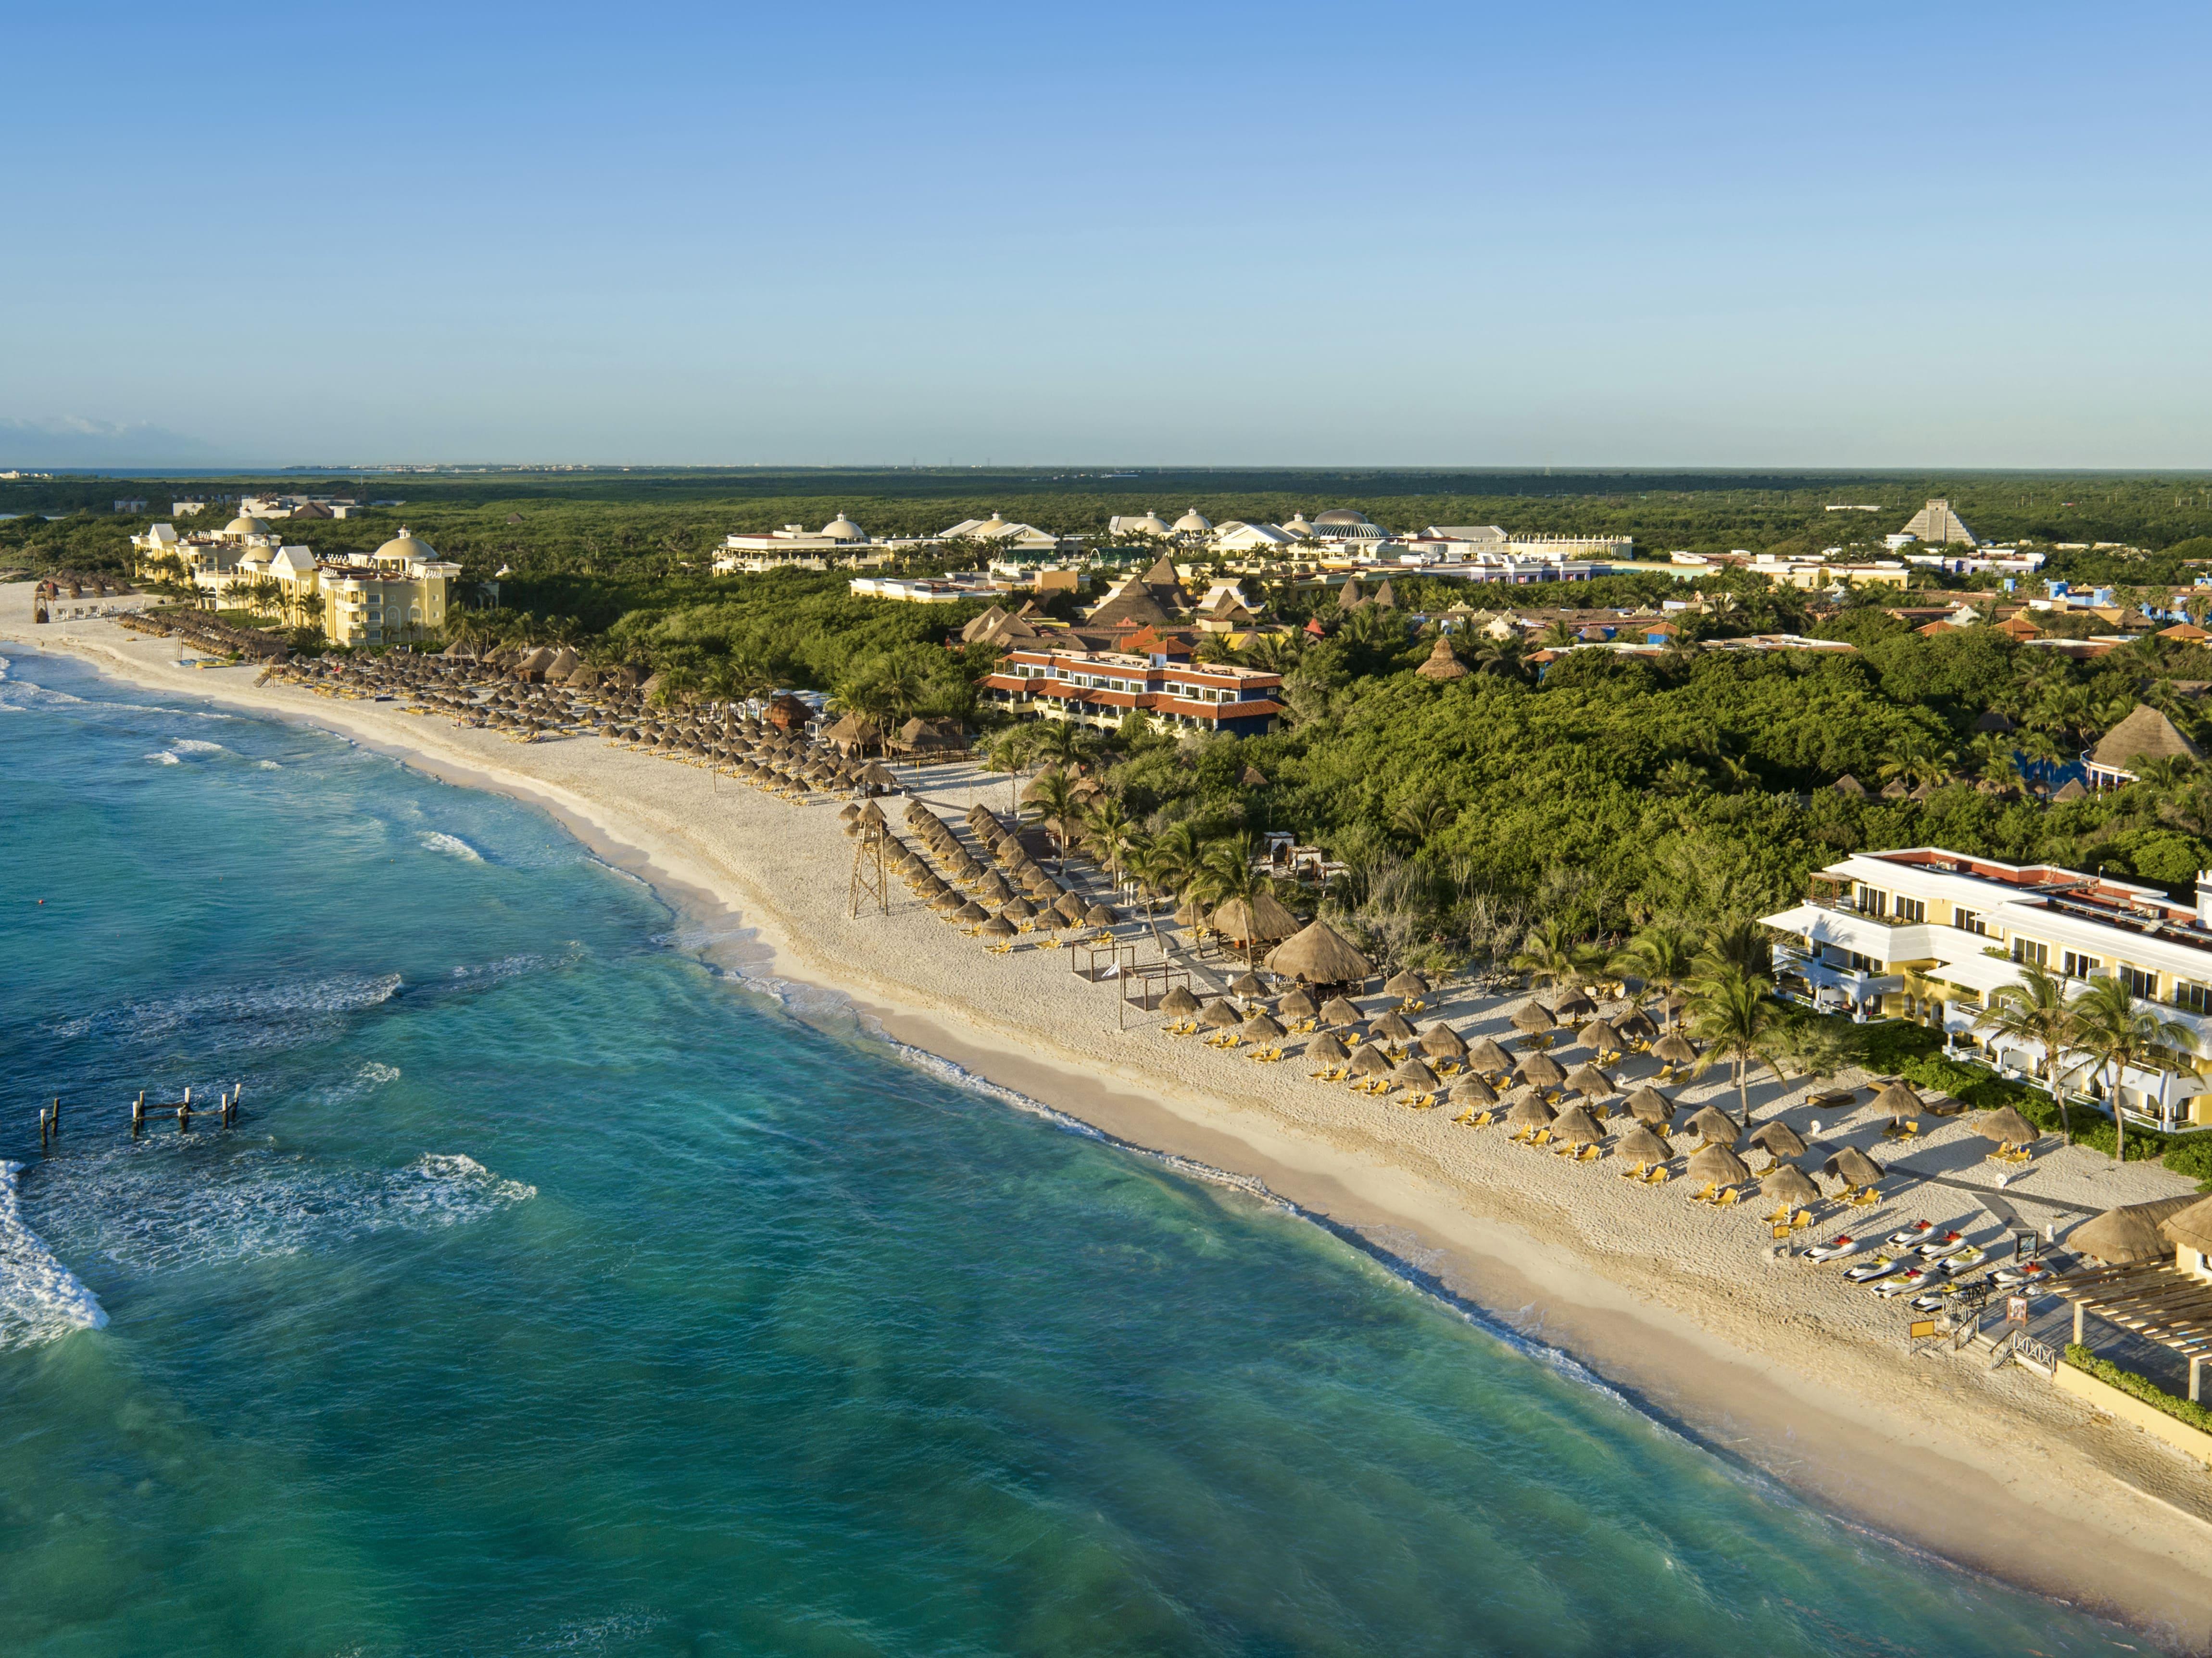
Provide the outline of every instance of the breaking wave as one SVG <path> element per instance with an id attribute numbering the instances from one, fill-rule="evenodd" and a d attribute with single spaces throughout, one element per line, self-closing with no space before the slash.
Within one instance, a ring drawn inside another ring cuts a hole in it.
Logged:
<path id="1" fill-rule="evenodd" d="M 419 837 L 420 844 L 427 849 L 449 854 L 471 861 L 482 861 L 482 855 L 466 841 L 457 836 L 440 831 L 430 831 Z"/>
<path id="2" fill-rule="evenodd" d="M 104 1327 L 109 1318 L 97 1299 L 54 1254 L 21 1218 L 17 1183 L 21 1164 L 0 1161 L 0 1349 L 40 1345 L 82 1329 Z"/>
<path id="3" fill-rule="evenodd" d="M 369 1236 L 401 1231 L 425 1232 L 467 1224 L 536 1197 L 536 1187 L 495 1175 L 464 1153 L 427 1154 L 401 1169 L 367 1169 L 336 1167 L 303 1151 L 161 1136 L 120 1147 L 94 1158 L 60 1165 L 40 1196 L 40 1223 L 49 1236 L 76 1244 L 79 1259 L 99 1257 L 129 1272 L 159 1273 L 230 1261 L 325 1252 Z"/>
<path id="4" fill-rule="evenodd" d="M 181 763 L 179 756 L 173 752 L 161 750 L 149 753 L 143 757 L 148 761 L 159 764 L 174 766 Z"/>
<path id="5" fill-rule="evenodd" d="M 207 1037 L 210 1025 L 224 1027 L 220 1038 L 222 1046 L 248 1048 L 286 1045 L 315 1033 L 337 1017 L 382 1004 L 402 988 L 402 977 L 393 974 L 380 976 L 346 975 L 291 984 L 216 990 L 104 1009 L 50 1026 L 52 1035 L 64 1040 L 96 1035 L 125 1042 L 153 1042 L 188 1028 L 198 1036 Z"/>

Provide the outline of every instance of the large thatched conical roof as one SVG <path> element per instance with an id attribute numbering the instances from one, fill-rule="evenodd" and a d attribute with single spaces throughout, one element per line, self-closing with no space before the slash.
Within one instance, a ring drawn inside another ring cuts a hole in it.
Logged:
<path id="1" fill-rule="evenodd" d="M 1310 983 L 1333 983 L 1364 981 L 1374 971 L 1369 960 L 1325 921 L 1318 919 L 1280 944 L 1266 957 L 1265 964 L 1272 974 Z"/>
<path id="2" fill-rule="evenodd" d="M 2203 759 L 2200 752 L 2164 713 L 2147 704 L 2141 704 L 2110 730 L 2095 745 L 2091 756 L 2094 764 L 2102 768 L 2135 773 L 2149 761 L 2168 758 Z"/>
<path id="3" fill-rule="evenodd" d="M 2160 1222 L 2160 1230 L 2169 1242 L 2201 1253 L 2212 1254 L 2212 1198 L 2205 1198 L 2180 1209 Z"/>
<path id="4" fill-rule="evenodd" d="M 1440 635 L 1434 643 L 1431 655 L 1413 671 L 1421 677 L 1434 681 L 1451 681 L 1467 677 L 1470 671 L 1456 658 L 1448 636 Z"/>
<path id="5" fill-rule="evenodd" d="M 2124 1265 L 2164 1259 L 2173 1253 L 2175 1243 L 2161 1229 L 2162 1224 L 2204 1201 L 2198 1193 L 2185 1193 L 2179 1196 L 2118 1207 L 2106 1212 L 2068 1233 L 2067 1248 L 2108 1265 Z"/>
<path id="6" fill-rule="evenodd" d="M 1290 939 L 1299 930 L 1296 917 L 1269 893 L 1261 892 L 1250 900 L 1231 898 L 1212 913 L 1210 926 L 1235 945 Z M 1281 972 L 1269 957 L 1270 971 Z"/>

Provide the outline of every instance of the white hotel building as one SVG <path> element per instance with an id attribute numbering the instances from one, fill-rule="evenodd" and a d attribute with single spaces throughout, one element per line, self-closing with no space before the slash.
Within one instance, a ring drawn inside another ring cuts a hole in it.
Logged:
<path id="1" fill-rule="evenodd" d="M 1778 980 L 1783 991 L 1830 1011 L 1923 1019 L 1971 1046 L 1990 1045 L 1972 1027 L 1990 1004 L 1992 993 L 2017 981 L 2021 963 L 2030 960 L 2073 982 L 2117 975 L 2142 1002 L 2198 1033 L 2198 1050 L 2212 1071 L 2212 874 L 2199 874 L 2194 908 L 2173 902 L 2160 890 L 2048 865 L 2025 866 L 1927 847 L 1853 855 L 1813 875 L 1807 902 L 1762 921 L 1787 937 L 1773 951 Z M 2132 1117 L 2167 1128 L 2212 1124 L 2212 1091 L 2193 1070 L 2128 1072 L 2119 1079 L 2120 1102 Z M 1990 1051 L 1999 1066 L 2026 1070 L 2041 1054 L 2033 1045 Z M 2077 1085 L 2103 1087 L 2101 1077 L 2083 1076 Z"/>

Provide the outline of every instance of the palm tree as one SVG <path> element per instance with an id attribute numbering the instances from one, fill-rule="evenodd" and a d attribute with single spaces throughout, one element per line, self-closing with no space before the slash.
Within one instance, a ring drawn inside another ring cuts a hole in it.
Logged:
<path id="1" fill-rule="evenodd" d="M 2124 981 L 2108 975 L 2094 980 L 2073 1002 L 2075 1050 L 2099 1065 L 2107 1076 L 2107 1095 L 2116 1128 L 2116 1160 L 2124 1163 L 2124 1120 L 2118 1093 L 2121 1078 L 2126 1069 L 2143 1066 L 2159 1060 L 2174 1060 L 2194 1066 L 2196 1039 L 2189 1026 L 2140 1005 Z"/>
<path id="2" fill-rule="evenodd" d="M 1056 768 L 1042 773 L 1030 788 L 1021 809 L 1024 816 L 1036 817 L 1045 823 L 1057 846 L 1060 874 L 1065 876 L 1069 831 L 1080 809 L 1066 770 Z"/>
<path id="3" fill-rule="evenodd" d="M 1893 744 L 1889 757 L 1881 762 L 1877 774 L 1885 780 L 1899 780 L 1911 786 L 1941 786 L 1956 776 L 1957 754 L 1941 746 L 1925 730 L 1917 726 L 1909 729 Z"/>
<path id="4" fill-rule="evenodd" d="M 1686 929 L 1669 923 L 1656 922 L 1645 927 L 1616 955 L 1611 965 L 1615 971 L 1626 971 L 1644 981 L 1645 985 L 1669 993 L 1689 981 L 1696 971 L 1696 953 Z"/>
<path id="5" fill-rule="evenodd" d="M 1108 796 L 1093 803 L 1083 814 L 1085 837 L 1097 851 L 1109 872 L 1118 881 L 1124 856 L 1130 847 L 1136 826 L 1119 800 Z"/>
<path id="6" fill-rule="evenodd" d="M 1180 897 L 1197 876 L 1202 865 L 1206 848 L 1204 841 L 1190 822 L 1174 823 L 1155 838 L 1152 847 L 1152 866 L 1162 890 Z"/>
<path id="7" fill-rule="evenodd" d="M 1579 643 L 1580 635 L 1563 618 L 1555 618 L 1540 634 L 1537 641 L 1540 647 L 1549 649 L 1568 649 Z"/>
<path id="8" fill-rule="evenodd" d="M 1486 636 L 1474 649 L 1478 673 L 1524 680 L 1528 676 L 1526 641 L 1517 633 L 1501 638 Z"/>
<path id="9" fill-rule="evenodd" d="M 2048 1076 L 2051 1091 L 2060 1109 L 2064 1143 L 2071 1143 L 2064 1058 L 2075 1048 L 2075 1013 L 2062 979 L 2032 962 L 2023 962 L 2018 981 L 1993 991 L 1990 1008 L 1975 1022 L 1975 1029 L 2023 1044 L 2033 1043 L 2041 1048 L 2043 1057 L 2036 1062 L 2035 1070 Z"/>
<path id="10" fill-rule="evenodd" d="M 1747 1130 L 1750 1123 L 1747 1080 L 1752 1066 L 1764 1063 L 1779 1083 L 1784 1080 L 1769 1054 L 1778 1044 L 1785 1021 L 1782 1007 L 1771 997 L 1771 982 L 1764 976 L 1747 974 L 1732 964 L 1722 964 L 1719 970 L 1696 981 L 1691 992 L 1690 1027 L 1692 1035 L 1707 1045 L 1692 1074 L 1702 1075 L 1721 1059 L 1733 1060 L 1741 1110 L 1740 1129 Z"/>
<path id="11" fill-rule="evenodd" d="M 1556 987 L 1578 986 L 1595 977 L 1603 964 L 1602 953 L 1597 945 L 1577 939 L 1558 918 L 1548 919 L 1526 938 L 1521 950 L 1510 963 L 1514 971 L 1528 974 L 1533 983 Z"/>
<path id="12" fill-rule="evenodd" d="M 1698 955 L 1698 971 L 1702 977 L 1715 977 L 1731 970 L 1753 977 L 1765 978 L 1771 974 L 1773 959 L 1771 939 L 1758 920 L 1747 919 L 1717 924 L 1708 931 Z"/>
<path id="13" fill-rule="evenodd" d="M 1426 842 L 1442 835 L 1455 821 L 1455 814 L 1446 805 L 1426 799 L 1402 803 L 1392 817 L 1392 826 L 1408 841 L 1416 850 Z"/>
<path id="14" fill-rule="evenodd" d="M 1089 758 L 1091 745 L 1082 730 L 1072 721 L 1041 721 L 1031 738 L 1031 755 L 1048 760 L 1062 771 Z"/>

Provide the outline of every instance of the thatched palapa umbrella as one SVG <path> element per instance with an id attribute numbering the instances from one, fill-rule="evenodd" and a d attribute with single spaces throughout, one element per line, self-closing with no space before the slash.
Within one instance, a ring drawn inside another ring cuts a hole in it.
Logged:
<path id="1" fill-rule="evenodd" d="M 1856 1148 L 1847 1146 L 1830 1157 L 1823 1165 L 1823 1172 L 1843 1181 L 1846 1186 L 1854 1187 L 1875 1186 L 1884 1177 L 1885 1171 L 1876 1162 Z"/>
<path id="2" fill-rule="evenodd" d="M 989 911 L 970 898 L 962 904 L 957 913 L 956 919 L 963 923 L 972 925 L 981 924 L 994 919 Z"/>
<path id="3" fill-rule="evenodd" d="M 1918 1114 L 1924 1108 L 1921 1097 L 1907 1084 L 1900 1079 L 1890 1081 L 1877 1095 L 1873 1102 L 1875 1110 L 1890 1115 L 1893 1120 Z"/>
<path id="4" fill-rule="evenodd" d="M 1439 1081 L 1431 1069 L 1419 1058 L 1409 1057 L 1390 1073 L 1393 1080 L 1412 1090 L 1423 1093 L 1433 1093 L 1439 1086 Z"/>
<path id="5" fill-rule="evenodd" d="M 1393 1009 L 1371 1023 L 1370 1033 L 1395 1043 L 1403 1043 L 1415 1039 L 1416 1032 L 1401 1013 Z"/>
<path id="6" fill-rule="evenodd" d="M 1324 921 L 1318 919 L 1280 944 L 1267 957 L 1265 966 L 1275 975 L 1311 984 L 1354 983 L 1363 981 L 1373 973 L 1370 961 Z"/>
<path id="7" fill-rule="evenodd" d="M 1263 998 L 1268 993 L 1268 987 L 1254 973 L 1249 970 L 1231 983 L 1230 989 L 1231 993 L 1248 999 Z"/>
<path id="8" fill-rule="evenodd" d="M 1540 1052 L 1524 1055 L 1515 1072 L 1522 1083 L 1540 1088 L 1557 1088 L 1565 1083 L 1565 1074 L 1562 1068 L 1547 1054 Z"/>
<path id="9" fill-rule="evenodd" d="M 1559 1114 L 1553 1124 L 1554 1135 L 1577 1145 L 1593 1145 L 1601 1143 L 1605 1136 L 1603 1128 L 1586 1107 L 1577 1105 Z"/>
<path id="10" fill-rule="evenodd" d="M 1649 1124 L 1665 1124 L 1672 1119 L 1673 1104 L 1656 1089 L 1647 1084 L 1639 1087 L 1627 1097 L 1627 1108 L 1638 1121 Z"/>
<path id="11" fill-rule="evenodd" d="M 1486 1105 L 1494 1104 L 1498 1097 L 1495 1090 L 1483 1078 L 1469 1071 L 1455 1078 L 1449 1096 L 1451 1103 L 1464 1106 Z"/>
<path id="12" fill-rule="evenodd" d="M 1177 1018 L 1191 1017 L 1200 1011 L 1200 1003 L 1190 990 L 1184 986 L 1176 986 L 1169 990 L 1161 999 L 1158 1010 Z"/>
<path id="13" fill-rule="evenodd" d="M 1433 1060 L 1464 1060 L 1469 1050 L 1463 1037 L 1448 1025 L 1440 1022 L 1431 1025 L 1420 1032 L 1418 1043 L 1421 1052 Z"/>
<path id="14" fill-rule="evenodd" d="M 1354 1052 L 1352 1060 L 1352 1069 L 1355 1074 L 1364 1078 L 1388 1076 L 1392 1067 L 1387 1057 L 1379 1048 L 1369 1044 L 1360 1048 Z"/>
<path id="15" fill-rule="evenodd" d="M 1242 1015 L 1224 999 L 1216 1000 L 1208 1005 L 1200 1016 L 1200 1021 L 1212 1029 L 1224 1030 L 1237 1028 L 1242 1022 Z"/>
<path id="16" fill-rule="evenodd" d="M 1407 999 L 1424 999 L 1429 993 L 1431 987 L 1422 975 L 1409 969 L 1403 969 L 1386 981 L 1382 987 L 1384 993 Z"/>
<path id="17" fill-rule="evenodd" d="M 1264 1044 L 1280 1041 L 1285 1034 L 1285 1027 L 1264 1012 L 1255 1012 L 1244 1021 L 1240 1030 L 1246 1040 Z"/>
<path id="18" fill-rule="evenodd" d="M 2179 1196 L 2116 1207 L 2072 1230 L 2066 1239 L 2068 1248 L 2110 1266 L 2164 1260 L 2175 1253 L 2176 1243 L 2162 1229 L 2162 1224 L 2203 1201 L 2198 1193 L 2185 1193 Z"/>
<path id="19" fill-rule="evenodd" d="M 1577 1034 L 1577 1042 L 1596 1053 L 1623 1051 L 1627 1045 L 1612 1024 L 1601 1019 L 1596 1019 L 1586 1023 Z"/>
<path id="20" fill-rule="evenodd" d="M 1512 1014 L 1511 1022 L 1516 1029 L 1526 1034 L 1535 1035 L 1550 1031 L 1557 1028 L 1557 1022 L 1547 1009 L 1532 999 Z"/>
<path id="21" fill-rule="evenodd" d="M 1468 1051 L 1467 1062 L 1469 1066 L 1487 1075 L 1504 1075 L 1515 1068 L 1512 1058 L 1494 1039 L 1485 1036 L 1472 1045 Z"/>
<path id="22" fill-rule="evenodd" d="M 1733 1147 L 1740 1132 L 1735 1120 L 1709 1104 L 1696 1111 L 1681 1127 L 1685 1130 L 1696 1133 L 1706 1144 Z"/>
<path id="23" fill-rule="evenodd" d="M 2039 1138 L 2039 1133 L 2013 1106 L 2008 1105 L 1977 1116 L 1973 1124 L 1976 1133 L 2007 1147 L 2032 1145 Z"/>
<path id="24" fill-rule="evenodd" d="M 1357 1005 L 1343 996 L 1331 997 L 1320 1009 L 1318 1017 L 1324 1024 L 1342 1028 L 1359 1025 L 1364 1017 Z"/>
<path id="25" fill-rule="evenodd" d="M 1622 1135 L 1616 1146 L 1616 1155 L 1637 1167 L 1643 1168 L 1669 1161 L 1674 1154 L 1663 1139 L 1643 1124 L 1639 1123 Z"/>
<path id="26" fill-rule="evenodd" d="M 1564 1085 L 1589 1100 L 1603 1099 L 1616 1091 L 1611 1080 L 1595 1065 L 1587 1063 L 1576 1066 L 1565 1078 Z"/>
<path id="27" fill-rule="evenodd" d="M 1807 1144 L 1796 1131 L 1783 1121 L 1774 1121 L 1763 1125 L 1749 1136 L 1749 1144 L 1765 1151 L 1778 1161 L 1804 1156 L 1808 1149 Z"/>
<path id="28" fill-rule="evenodd" d="M 1109 928 L 1117 924 L 1115 912 L 1109 907 L 1102 902 L 1092 902 L 1085 908 L 1083 920 L 1086 925 L 1097 927 Z"/>
<path id="29" fill-rule="evenodd" d="M 1652 1046 L 1652 1051 L 1655 1056 L 1670 1064 L 1682 1066 L 1693 1064 L 1698 1056 L 1696 1049 L 1688 1040 L 1678 1032 L 1671 1032 Z"/>
<path id="30" fill-rule="evenodd" d="M 1278 1011 L 1281 1017 L 1295 1022 L 1316 1017 L 1317 1009 L 1310 997 L 1302 989 L 1295 988 L 1281 999 L 1278 1005 Z"/>
<path id="31" fill-rule="evenodd" d="M 1517 1093 L 1506 1114 L 1506 1121 L 1516 1128 L 1545 1127 L 1553 1121 L 1556 1113 L 1533 1090 Z"/>
<path id="32" fill-rule="evenodd" d="M 1790 1163 L 1778 1163 L 1759 1179 L 1762 1195 L 1777 1202 L 1795 1207 L 1818 1201 L 1821 1195 L 1816 1184 L 1802 1169 Z"/>
<path id="33" fill-rule="evenodd" d="M 1010 921 L 1016 923 L 1033 919 L 1037 911 L 1026 899 L 1017 896 L 1001 906 L 1000 914 Z"/>
<path id="34" fill-rule="evenodd" d="M 1687 1173 L 1692 1179 L 1709 1181 L 1718 1186 L 1735 1186 L 1749 1180 L 1752 1173 L 1743 1161 L 1724 1145 L 1708 1144 L 1692 1157 L 1687 1166 Z"/>
<path id="35" fill-rule="evenodd" d="M 1310 1060 L 1330 1066 L 1341 1065 L 1350 1059 L 1350 1052 L 1333 1032 L 1322 1031 L 1307 1043 L 1304 1052 Z"/>
<path id="36" fill-rule="evenodd" d="M 979 928 L 980 935 L 997 940 L 1010 940 L 1018 936 L 1018 930 L 1014 924 L 1002 915 L 992 917 Z"/>

